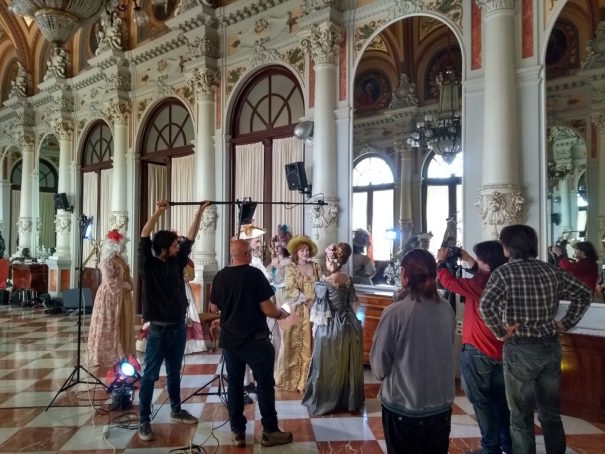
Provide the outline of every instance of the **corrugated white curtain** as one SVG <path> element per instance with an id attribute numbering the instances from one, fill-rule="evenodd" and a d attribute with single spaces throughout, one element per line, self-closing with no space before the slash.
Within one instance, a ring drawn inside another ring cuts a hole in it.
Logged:
<path id="1" fill-rule="evenodd" d="M 235 199 L 241 199 L 244 197 L 250 197 L 254 201 L 264 201 L 263 195 L 264 177 L 264 146 L 261 142 L 244 145 L 237 145 L 235 151 Z M 254 224 L 258 226 L 263 226 L 262 206 L 260 205 L 256 208 Z M 237 226 L 237 217 L 238 213 L 236 212 L 236 218 L 234 228 Z"/>
<path id="2" fill-rule="evenodd" d="M 88 172 L 83 173 L 82 202 L 82 214 L 88 216 L 96 216 L 97 211 L 98 199 L 97 176 L 96 172 Z M 83 243 L 82 260 L 84 261 L 89 255 L 91 250 L 90 241 L 84 239 Z M 86 267 L 92 268 L 96 266 L 97 264 L 93 256 L 86 265 Z M 81 232 L 79 232 L 80 226 L 76 219 L 76 222 L 74 227 L 78 235 L 78 239 Z M 99 220 L 95 219 L 92 221 L 96 224 Z M 97 231 L 93 224 L 93 232 Z"/>
<path id="3" fill-rule="evenodd" d="M 293 137 L 273 140 L 272 149 L 272 201 L 277 202 L 295 202 L 299 203 L 303 201 L 303 196 L 300 192 L 289 190 L 286 177 L 285 169 L 285 165 L 294 162 L 304 161 L 304 150 L 302 141 Z M 274 236 L 277 232 L 278 225 L 282 224 L 286 224 L 294 235 L 303 233 L 303 205 L 290 206 L 286 205 L 272 205 L 272 222 L 270 236 Z"/>
<path id="4" fill-rule="evenodd" d="M 98 221 L 99 230 L 95 229 L 98 233 L 99 238 L 103 240 L 105 239 L 106 235 L 110 228 L 111 205 L 112 179 L 112 173 L 113 169 L 105 169 L 101 171 L 101 191 L 99 203 L 100 205 L 100 218 Z"/>
<path id="5" fill-rule="evenodd" d="M 55 214 L 54 193 L 40 192 L 39 197 L 39 213 L 41 230 L 40 235 L 40 246 L 44 246 L 47 249 L 55 246 L 56 239 L 54 222 Z"/>
<path id="6" fill-rule="evenodd" d="M 155 210 L 157 201 L 161 200 L 167 197 L 167 167 L 163 165 L 159 165 L 148 163 L 148 175 L 147 212 L 149 217 Z M 158 221 L 154 230 L 154 231 L 167 229 L 166 216 L 162 216 Z M 140 221 L 144 224 L 148 220 L 146 219 Z"/>
<path id="7" fill-rule="evenodd" d="M 188 156 L 172 159 L 171 178 L 171 200 L 177 202 L 185 202 L 194 201 L 194 186 L 193 179 L 194 171 L 195 157 L 193 154 Z M 175 230 L 180 235 L 186 235 L 193 218 L 196 206 L 188 205 L 190 206 L 174 206 L 170 208 L 171 220 L 171 230 Z"/>
<path id="8" fill-rule="evenodd" d="M 17 223 L 19 219 L 20 213 L 20 190 L 11 190 L 11 223 L 10 228 L 11 230 L 10 252 L 9 250 L 11 256 L 16 252 L 17 248 L 17 240 L 18 234 Z M 8 256 L 8 253 L 5 253 L 5 256 Z"/>

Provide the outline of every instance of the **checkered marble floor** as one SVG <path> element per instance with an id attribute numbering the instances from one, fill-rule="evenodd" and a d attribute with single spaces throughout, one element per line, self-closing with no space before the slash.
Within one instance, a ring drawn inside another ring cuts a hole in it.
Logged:
<path id="1" fill-rule="evenodd" d="M 160 410 L 151 424 L 157 439 L 149 444 L 138 439 L 135 430 L 119 427 L 137 422 L 138 391 L 132 412 L 105 411 L 111 400 L 105 391 L 91 385 L 79 384 L 59 394 L 52 407 L 45 411 L 46 407 L 74 369 L 77 349 L 77 315 L 47 315 L 40 309 L 23 309 L 13 306 L 0 306 L 0 452 L 71 453 L 129 453 L 161 454 L 192 443 L 204 446 L 206 453 L 241 453 L 273 452 L 280 453 L 386 453 L 381 420 L 380 405 L 376 397 L 379 386 L 368 369 L 365 374 L 366 406 L 359 412 L 310 418 L 305 407 L 300 404 L 300 394 L 276 391 L 276 404 L 281 429 L 294 432 L 294 443 L 283 447 L 263 448 L 258 441 L 262 431 L 257 403 L 246 406 L 247 428 L 247 448 L 235 448 L 231 442 L 226 410 L 217 395 L 194 395 L 182 406 L 201 420 L 196 427 L 171 422 L 168 404 L 162 405 L 167 399 L 164 369 L 156 386 L 153 405 Z M 450 453 L 460 453 L 479 447 L 480 435 L 470 404 L 463 393 L 459 391 L 454 407 L 450 440 Z M 564 416 L 563 420 L 571 453 L 605 453 L 605 425 Z M 208 352 L 186 356 L 182 381 L 182 396 L 184 400 L 220 372 L 219 354 Z M 82 363 L 86 368 L 86 338 L 89 316 L 85 316 L 82 331 Z M 538 422 L 536 418 L 538 452 L 545 452 Z M 217 393 L 218 382 L 214 381 L 206 390 Z M 94 371 L 101 379 L 106 371 Z M 81 370 L 82 382 L 89 377 Z M 104 437 L 105 426 L 110 429 Z"/>

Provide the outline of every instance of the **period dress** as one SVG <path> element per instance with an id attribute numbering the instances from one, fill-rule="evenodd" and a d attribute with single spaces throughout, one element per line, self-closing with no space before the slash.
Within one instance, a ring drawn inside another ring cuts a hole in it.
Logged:
<path id="1" fill-rule="evenodd" d="M 313 324 L 314 340 L 313 354 L 306 387 L 302 403 L 307 407 L 310 415 L 315 416 L 338 411 L 356 411 L 364 404 L 363 351 L 363 337 L 361 323 L 357 318 L 354 310 L 357 304 L 357 299 L 351 278 L 345 284 L 337 285 L 324 278 L 315 284 L 315 301 L 311 311 L 311 320 Z"/>
<path id="2" fill-rule="evenodd" d="M 277 259 L 275 263 L 270 264 L 267 268 L 270 272 L 271 278 L 270 282 L 275 292 L 275 302 L 277 307 L 280 309 L 284 302 L 285 274 L 286 267 L 290 263 L 290 259 L 286 257 L 286 258 Z M 275 365 L 277 365 L 278 357 L 281 346 L 281 328 L 276 320 L 268 317 L 267 322 L 271 335 L 271 341 L 274 347 L 276 353 L 275 358 Z M 275 367 L 275 380 L 277 381 L 279 377 L 278 376 L 277 367 Z"/>
<path id="3" fill-rule="evenodd" d="M 203 331 L 197 308 L 191 287 L 189 282 L 185 282 L 185 292 L 189 303 L 187 311 L 187 337 L 185 349 L 185 354 L 197 353 L 206 351 L 207 349 L 204 338 Z"/>
<path id="4" fill-rule="evenodd" d="M 112 367 L 122 358 L 135 353 L 134 308 L 132 297 L 132 281 L 128 265 L 120 255 L 112 254 L 101 262 L 100 267 L 102 275 L 102 280 L 96 294 L 91 318 L 88 341 L 88 357 L 90 366 Z"/>
<path id="5" fill-rule="evenodd" d="M 282 340 L 276 368 L 277 376 L 276 383 L 289 391 L 303 391 L 305 387 L 308 371 L 311 359 L 311 337 L 310 314 L 309 308 L 303 302 L 307 300 L 314 300 L 315 296 L 314 284 L 319 279 L 321 272 L 318 263 L 307 262 L 311 265 L 306 268 L 307 272 L 303 272 L 295 262 L 287 265 L 285 273 L 284 302 L 288 304 L 291 316 L 282 322 Z"/>

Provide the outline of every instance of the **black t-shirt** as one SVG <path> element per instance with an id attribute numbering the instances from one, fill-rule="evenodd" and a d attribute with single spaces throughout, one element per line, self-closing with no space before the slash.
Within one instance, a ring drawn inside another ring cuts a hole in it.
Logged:
<path id="1" fill-rule="evenodd" d="M 249 265 L 241 265 L 239 266 L 229 266 L 218 272 L 213 281 L 210 298 L 211 302 L 219 307 L 220 311 L 221 329 L 220 333 L 219 346 L 226 349 L 236 349 L 251 340 L 269 338 L 269 331 L 265 316 L 260 307 L 260 303 L 270 299 L 274 293 L 269 283 L 264 275 L 260 270 Z"/>
<path id="2" fill-rule="evenodd" d="M 182 242 L 176 256 L 169 258 L 164 261 L 152 256 L 152 243 L 150 237 L 141 237 L 138 252 L 138 264 L 142 279 L 143 287 L 142 304 L 143 320 L 152 322 L 175 323 L 184 321 L 188 303 L 185 291 L 183 274 L 193 243 L 187 239 Z"/>

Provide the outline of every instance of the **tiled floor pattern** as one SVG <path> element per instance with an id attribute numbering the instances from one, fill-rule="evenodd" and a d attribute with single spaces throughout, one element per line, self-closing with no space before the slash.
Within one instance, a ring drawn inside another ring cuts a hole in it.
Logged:
<path id="1" fill-rule="evenodd" d="M 81 383 L 60 394 L 50 410 L 44 410 L 76 365 L 77 339 L 77 317 L 73 315 L 47 315 L 40 309 L 23 309 L 13 306 L 0 306 L 0 452 L 71 453 L 137 453 L 154 454 L 167 453 L 172 449 L 192 444 L 203 445 L 207 453 L 254 453 L 263 452 L 286 453 L 386 453 L 381 421 L 380 405 L 376 397 L 379 386 L 367 369 L 366 374 L 366 403 L 361 412 L 310 418 L 305 407 L 300 404 L 300 395 L 276 390 L 276 403 L 281 429 L 294 432 L 294 443 L 282 447 L 264 448 L 258 443 L 261 433 L 260 416 L 257 404 L 247 406 L 247 448 L 236 448 L 232 445 L 226 411 L 217 394 L 218 381 L 205 388 L 216 395 L 194 395 L 183 405 L 201 421 L 196 427 L 173 423 L 170 419 L 168 404 L 160 406 L 167 398 L 164 371 L 156 385 L 154 404 L 159 410 L 152 424 L 157 439 L 149 444 L 139 440 L 135 431 L 122 427 L 137 420 L 137 392 L 133 412 L 105 411 L 111 400 L 105 391 Z M 455 401 L 450 444 L 450 453 L 461 453 L 479 446 L 479 432 L 470 403 L 460 392 Z M 570 453 L 605 453 L 605 425 L 564 416 L 564 421 Z M 219 372 L 219 353 L 186 355 L 182 383 L 182 398 L 190 396 Z M 89 316 L 84 316 L 82 341 L 82 365 L 86 368 L 86 335 Z M 542 438 L 538 435 L 538 452 L 545 452 Z M 92 371 L 103 379 L 105 371 Z M 87 374 L 81 370 L 81 380 L 86 382 Z M 540 433 L 538 420 L 535 428 Z"/>

